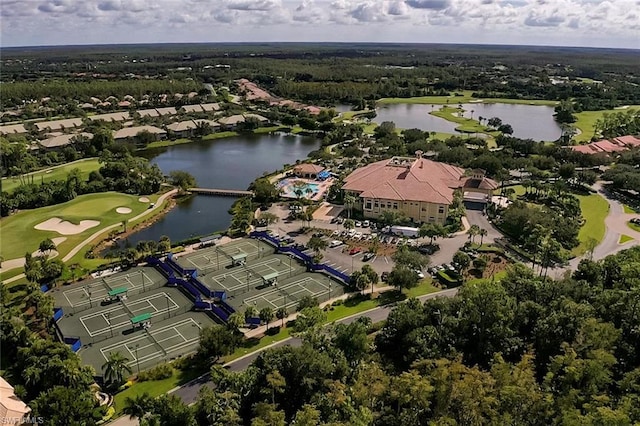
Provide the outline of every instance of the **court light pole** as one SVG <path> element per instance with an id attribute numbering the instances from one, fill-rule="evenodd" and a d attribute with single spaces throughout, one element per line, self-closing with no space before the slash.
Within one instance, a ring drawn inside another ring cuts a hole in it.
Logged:
<path id="1" fill-rule="evenodd" d="M 141 268 L 140 273 L 142 281 L 143 291 L 144 292 L 146 292 L 145 285 L 145 283 L 143 271 Z"/>
<path id="2" fill-rule="evenodd" d="M 140 371 L 139 367 L 139 363 L 138 352 L 139 344 L 136 344 L 135 347 L 135 353 L 136 359 L 137 371 L 138 375 Z"/>
<path id="3" fill-rule="evenodd" d="M 112 324 L 110 319 L 111 313 L 109 312 L 107 312 L 106 315 L 107 320 L 109 324 L 110 334 L 110 335 L 113 339 L 113 335 Z"/>
<path id="4" fill-rule="evenodd" d="M 248 270 L 247 272 L 247 292 L 249 292 L 249 279 L 252 275 Z"/>
<path id="5" fill-rule="evenodd" d="M 165 297 L 167 304 L 167 310 L 168 318 L 170 318 L 170 314 L 169 299 L 170 299 L 168 295 L 165 295 Z"/>
<path id="6" fill-rule="evenodd" d="M 92 297 L 91 299 L 92 294 L 91 290 L 89 290 L 87 291 L 88 295 L 90 304 L 91 309 L 92 307 Z"/>
<path id="7" fill-rule="evenodd" d="M 293 255 L 289 255 L 289 276 L 293 275 L 292 274 L 292 262 L 291 264 L 293 257 Z"/>

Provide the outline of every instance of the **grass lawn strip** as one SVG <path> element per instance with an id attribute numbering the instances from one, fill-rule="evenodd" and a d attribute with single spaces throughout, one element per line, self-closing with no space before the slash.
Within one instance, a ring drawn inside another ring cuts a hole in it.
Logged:
<path id="1" fill-rule="evenodd" d="M 586 220 L 579 232 L 578 237 L 580 244 L 572 250 L 572 255 L 579 256 L 587 252 L 588 246 L 588 242 L 591 237 L 599 243 L 603 240 L 606 230 L 605 219 L 609 211 L 609 207 L 608 203 L 604 198 L 597 194 L 592 194 L 587 196 L 576 195 L 580 202 L 580 206 L 583 218 Z"/>
<path id="2" fill-rule="evenodd" d="M 623 205 L 624 213 L 627 214 L 636 214 L 637 212 L 635 209 L 625 204 Z"/>
<path id="3" fill-rule="evenodd" d="M 631 229 L 637 232 L 640 232 L 640 225 L 635 224 L 630 222 L 627 222 L 627 226 Z"/>
<path id="4" fill-rule="evenodd" d="M 581 142 L 586 141 L 590 141 L 594 134 L 595 123 L 598 119 L 602 118 L 604 114 L 609 114 L 613 113 L 624 112 L 630 109 L 640 109 L 640 105 L 630 105 L 628 109 L 618 109 L 595 111 L 584 111 L 576 114 L 577 120 L 574 124 L 581 132 L 581 134 L 574 136 L 576 140 Z"/>
<path id="5" fill-rule="evenodd" d="M 624 235 L 621 235 L 619 240 L 619 244 L 624 244 L 630 241 L 634 240 L 634 238 L 630 236 L 626 235 L 622 234 Z"/>
<path id="6" fill-rule="evenodd" d="M 76 168 L 80 170 L 80 174 L 82 179 L 86 180 L 91 172 L 99 169 L 100 165 L 97 158 L 89 158 L 68 163 L 63 165 L 45 169 L 24 176 L 24 180 L 30 183 L 33 179 L 33 183 L 39 185 L 44 182 L 46 183 L 55 180 L 66 180 L 68 172 Z M 20 178 L 15 177 L 2 178 L 2 190 L 11 193 L 18 187 L 22 185 Z"/>
<path id="7" fill-rule="evenodd" d="M 500 103 L 515 104 L 538 105 L 554 106 L 558 103 L 556 101 L 542 100 L 518 99 L 496 98 L 488 98 L 480 99 L 472 97 L 472 91 L 463 91 L 461 96 L 429 96 L 405 98 L 384 98 L 377 101 L 377 103 L 384 104 L 400 104 L 404 103 L 409 104 L 438 104 L 442 105 L 449 104 L 454 105 L 452 104 L 468 103 L 474 101 L 480 103 Z"/>

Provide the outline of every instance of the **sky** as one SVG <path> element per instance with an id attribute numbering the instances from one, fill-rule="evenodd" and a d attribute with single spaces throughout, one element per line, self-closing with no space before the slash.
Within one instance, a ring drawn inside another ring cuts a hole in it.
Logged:
<path id="1" fill-rule="evenodd" d="M 532 45 L 640 48 L 640 0 L 0 0 L 0 47 L 23 46 L 91 44 L 211 42 L 394 42 Z"/>

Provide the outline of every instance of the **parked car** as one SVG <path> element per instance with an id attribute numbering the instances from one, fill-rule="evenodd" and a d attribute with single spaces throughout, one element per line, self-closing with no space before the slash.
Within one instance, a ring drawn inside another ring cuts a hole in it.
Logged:
<path id="1" fill-rule="evenodd" d="M 356 248 L 352 248 L 349 252 L 349 255 L 355 255 L 361 252 L 362 250 L 362 249 L 358 247 L 354 247 Z"/>
<path id="2" fill-rule="evenodd" d="M 366 262 L 376 256 L 375 255 L 375 254 L 370 252 L 366 252 L 368 253 L 365 253 L 362 260 Z"/>
<path id="3" fill-rule="evenodd" d="M 341 232 L 338 230 L 336 230 L 332 232 L 332 236 L 336 236 L 340 235 Z"/>
<path id="4" fill-rule="evenodd" d="M 329 247 L 334 248 L 339 246 L 343 244 L 343 242 L 339 240 L 334 240 L 330 242 Z"/>
<path id="5" fill-rule="evenodd" d="M 389 273 L 389 272 L 384 271 L 386 272 L 382 272 L 381 276 L 381 280 L 382 282 L 386 282 L 388 281 Z"/>
<path id="6" fill-rule="evenodd" d="M 354 234 L 354 238 L 359 239 L 361 239 L 363 235 L 362 232 L 357 232 Z"/>
<path id="7" fill-rule="evenodd" d="M 368 228 L 370 226 L 370 222 L 367 220 L 366 220 L 362 223 L 362 227 Z"/>
<path id="8" fill-rule="evenodd" d="M 425 277 L 424 273 L 423 272 L 419 270 L 415 270 L 416 273 L 419 279 L 424 279 Z"/>
<path id="9" fill-rule="evenodd" d="M 355 227 L 362 227 L 362 223 L 359 221 L 355 221 Z"/>

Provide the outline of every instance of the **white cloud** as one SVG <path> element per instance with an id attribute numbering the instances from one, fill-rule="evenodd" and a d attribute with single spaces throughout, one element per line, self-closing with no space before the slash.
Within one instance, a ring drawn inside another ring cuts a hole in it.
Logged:
<path id="1" fill-rule="evenodd" d="M 0 29 L 3 45 L 98 42 L 112 42 L 116 26 L 117 37 L 128 42 L 214 41 L 258 41 L 266 39 L 284 41 L 369 41 L 450 42 L 454 33 L 456 42 L 513 43 L 575 45 L 638 47 L 640 24 L 640 0 L 2 0 L 0 15 L 4 18 Z M 539 33 L 543 27 L 555 28 L 553 32 Z M 234 24 L 226 26 L 222 32 L 219 24 Z M 79 40 L 77 34 L 84 34 Z"/>

